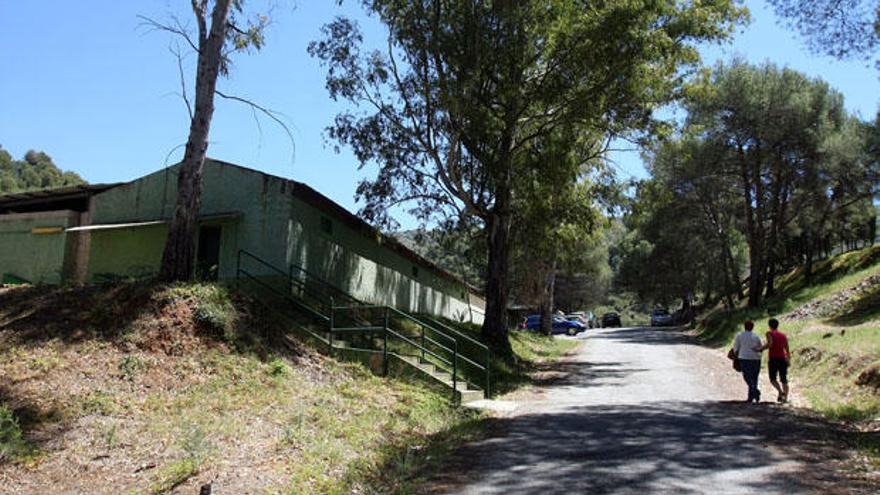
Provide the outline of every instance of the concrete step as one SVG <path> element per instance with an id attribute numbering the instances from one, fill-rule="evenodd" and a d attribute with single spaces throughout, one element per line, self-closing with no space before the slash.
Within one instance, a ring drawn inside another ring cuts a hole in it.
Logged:
<path id="1" fill-rule="evenodd" d="M 468 390 L 464 391 L 459 391 L 459 400 L 461 404 L 464 404 L 484 399 L 483 391 L 479 390 Z"/>

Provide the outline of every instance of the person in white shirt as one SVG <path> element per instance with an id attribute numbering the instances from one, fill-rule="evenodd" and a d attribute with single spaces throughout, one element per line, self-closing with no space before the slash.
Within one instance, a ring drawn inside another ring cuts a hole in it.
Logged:
<path id="1" fill-rule="evenodd" d="M 762 341 L 760 337 L 753 333 L 754 324 L 751 320 L 744 323 L 744 330 L 737 335 L 734 341 L 733 350 L 739 361 L 742 373 L 745 381 L 748 387 L 748 397 L 746 402 L 759 402 L 761 394 L 758 388 L 758 380 L 760 372 Z"/>

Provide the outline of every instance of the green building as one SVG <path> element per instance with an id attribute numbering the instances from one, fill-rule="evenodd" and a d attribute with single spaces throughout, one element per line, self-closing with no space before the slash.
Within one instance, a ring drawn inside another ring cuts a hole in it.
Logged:
<path id="1" fill-rule="evenodd" d="M 197 275 L 204 279 L 235 279 L 243 252 L 249 261 L 258 258 L 281 270 L 303 269 L 362 301 L 482 324 L 485 303 L 477 292 L 452 275 L 373 228 L 335 202 L 304 184 L 215 160 L 208 160 L 205 165 L 197 242 Z M 25 282 L 50 284 L 99 282 L 116 279 L 149 277 L 157 272 L 176 198 L 177 165 L 126 183 L 81 186 L 0 196 L 0 274 L 4 283 Z M 268 278 L 274 270 L 259 264 Z"/>

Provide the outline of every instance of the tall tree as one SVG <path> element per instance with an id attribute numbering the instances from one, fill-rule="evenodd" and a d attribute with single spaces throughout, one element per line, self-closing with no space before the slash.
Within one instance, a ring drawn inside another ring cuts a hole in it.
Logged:
<path id="1" fill-rule="evenodd" d="M 779 69 L 769 63 L 757 68 L 735 60 L 731 65 L 720 65 L 700 83 L 695 85 L 687 102 L 688 126 L 719 150 L 718 173 L 738 177 L 738 188 L 750 255 L 749 302 L 752 307 L 759 305 L 766 289 L 772 294 L 782 230 L 798 206 L 792 204 L 794 193 L 809 169 L 820 166 L 826 157 L 822 148 L 829 137 L 840 130 L 845 118 L 842 96 L 822 81 L 814 80 L 789 69 Z"/>
<path id="2" fill-rule="evenodd" d="M 602 161 L 595 158 L 602 146 L 600 139 L 573 129 L 562 129 L 530 144 L 527 159 L 534 162 L 532 166 L 523 167 L 523 172 L 515 178 L 514 221 L 511 238 L 512 250 L 512 277 L 515 283 L 517 301 L 530 303 L 540 309 L 542 330 L 548 335 L 552 332 L 552 314 L 555 309 L 556 279 L 560 271 L 570 272 L 589 269 L 592 259 L 584 255 L 597 237 L 593 231 L 599 217 L 597 207 L 605 185 L 601 179 L 608 176 Z"/>
<path id="3" fill-rule="evenodd" d="M 619 280 L 643 294 L 667 294 L 703 285 L 704 299 L 710 302 L 719 282 L 728 305 L 734 305 L 734 294 L 739 291 L 741 238 L 747 246 L 749 273 L 749 304 L 755 306 L 774 294 L 776 277 L 780 271 L 803 263 L 808 275 L 816 252 L 830 250 L 835 243 L 855 244 L 871 237 L 874 211 L 868 207 L 877 188 L 878 167 L 876 158 L 866 145 L 870 127 L 845 113 L 842 96 L 823 82 L 767 64 L 757 67 L 739 62 L 720 66 L 688 89 L 686 126 L 676 139 L 654 145 L 647 155 L 652 178 L 641 185 L 629 222 L 636 234 L 623 246 L 625 254 Z M 687 267 L 668 262 L 672 253 L 680 253 L 676 258 L 689 260 Z"/>
<path id="4" fill-rule="evenodd" d="M 195 39 L 175 17 L 168 25 L 143 17 L 146 23 L 151 27 L 181 36 L 197 54 L 194 104 L 192 108 L 184 90 L 183 96 L 190 114 L 190 127 L 183 158 L 178 173 L 176 204 L 162 257 L 159 278 L 165 281 L 190 280 L 194 275 L 195 251 L 195 238 L 200 200 L 204 162 L 207 154 L 209 133 L 215 107 L 214 102 L 217 91 L 218 76 L 228 74 L 231 54 L 251 48 L 260 49 L 263 44 L 263 31 L 268 22 L 268 17 L 258 15 L 242 20 L 244 0 L 191 0 L 191 8 L 197 27 Z M 181 64 L 181 84 L 185 85 Z"/>
<path id="5" fill-rule="evenodd" d="M 310 45 L 310 52 L 328 64 L 327 88 L 333 98 L 351 101 L 361 110 L 340 114 L 329 130 L 330 137 L 352 148 L 362 165 L 379 163 L 377 178 L 361 182 L 357 197 L 366 203 L 360 213 L 369 220 L 391 227 L 389 208 L 405 203 L 422 222 L 475 219 L 485 233 L 487 244 L 486 318 L 483 328 L 484 337 L 499 349 L 509 349 L 507 316 L 510 231 L 516 192 L 515 178 L 536 164 L 526 159 L 530 145 L 564 127 L 576 126 L 592 134 L 606 135 L 650 129 L 652 110 L 670 99 L 681 80 L 683 67 L 699 61 L 694 42 L 723 39 L 743 13 L 731 0 L 704 2 L 603 2 L 532 0 L 497 2 L 475 0 L 362 0 L 365 9 L 379 18 L 389 30 L 385 49 L 363 52 L 361 32 L 352 20 L 341 18 L 324 27 L 325 38 Z"/>

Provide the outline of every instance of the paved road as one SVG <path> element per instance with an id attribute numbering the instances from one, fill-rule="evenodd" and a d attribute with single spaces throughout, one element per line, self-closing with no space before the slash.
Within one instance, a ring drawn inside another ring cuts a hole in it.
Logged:
<path id="1" fill-rule="evenodd" d="M 798 442 L 780 439 L 780 432 L 765 425 L 778 424 L 784 430 L 794 427 L 789 416 L 776 404 L 742 404 L 746 387 L 718 352 L 698 346 L 679 331 L 635 328 L 590 331 L 577 355 L 561 365 L 561 376 L 518 401 L 518 409 L 513 415 L 496 420 L 491 437 L 467 446 L 457 453 L 450 469 L 457 474 L 434 485 L 433 493 L 486 494 L 587 494 L 704 493 L 719 494 L 760 493 L 850 493 L 850 486 L 837 480 L 836 468 L 823 459 L 839 457 L 821 432 L 828 430 L 821 422 L 797 421 Z M 771 397 L 770 390 L 765 388 L 764 397 Z"/>

